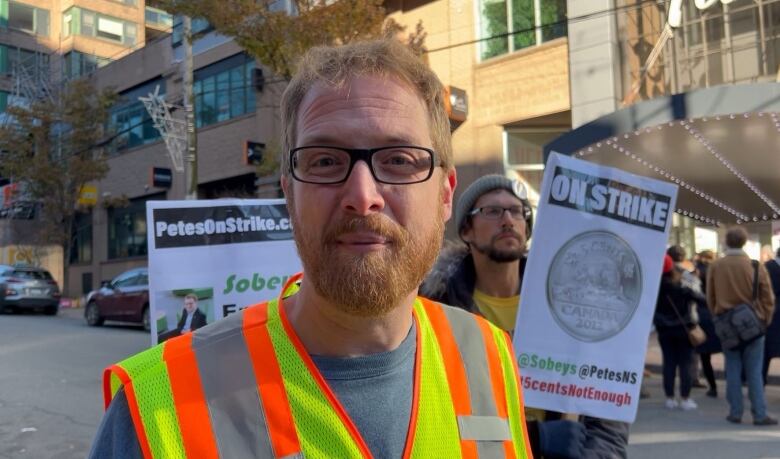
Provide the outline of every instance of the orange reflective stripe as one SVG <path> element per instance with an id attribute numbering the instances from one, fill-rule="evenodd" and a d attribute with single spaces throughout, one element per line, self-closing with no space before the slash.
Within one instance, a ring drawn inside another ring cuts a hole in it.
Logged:
<path id="1" fill-rule="evenodd" d="M 413 309 L 413 319 L 415 323 L 417 333 L 416 336 L 416 344 L 414 368 L 413 381 L 412 403 L 409 426 L 403 455 L 402 456 L 403 459 L 409 459 L 413 450 L 415 435 L 417 428 L 418 410 L 420 390 L 421 368 L 421 357 L 422 349 L 420 326 L 416 311 Z"/>
<path id="2" fill-rule="evenodd" d="M 295 348 L 299 356 L 309 371 L 309 372 L 351 436 L 364 458 L 374 458 L 352 420 L 333 392 L 316 366 L 289 322 L 287 318 L 281 297 L 278 302 L 278 313 L 285 332 L 288 338 Z M 291 279 L 297 280 L 298 274 Z"/>
<path id="3" fill-rule="evenodd" d="M 485 343 L 490 378 L 493 388 L 493 393 L 498 416 L 504 419 L 508 419 L 507 402 L 506 392 L 501 361 L 499 355 L 497 344 L 494 337 L 493 332 L 489 324 L 486 320 L 477 320 L 481 332 Z M 512 458 L 516 457 L 511 439 L 503 442 L 505 457 Z M 502 335 L 507 335 L 503 331 Z"/>
<path id="4" fill-rule="evenodd" d="M 145 459 L 153 459 L 148 439 L 140 416 L 137 402 L 131 381 L 126 371 L 120 365 L 113 365 L 104 371 L 104 390 L 106 384 L 109 384 L 109 393 L 110 391 L 110 372 L 116 374 L 122 382 L 130 413 L 143 455 Z"/>
<path id="5" fill-rule="evenodd" d="M 183 443 L 187 457 L 194 458 L 218 458 L 219 456 L 203 389 L 200 378 L 195 354 L 191 347 L 193 334 L 188 333 L 177 339 L 168 341 L 163 344 L 163 358 L 167 367 L 175 408 Z"/>
<path id="6" fill-rule="evenodd" d="M 122 369 L 116 365 L 112 365 L 104 369 L 103 376 L 103 386 L 104 406 L 104 410 L 107 410 L 113 398 L 111 387 L 111 377 L 112 373 L 118 376 L 119 372 L 118 373 L 117 369 Z M 126 380 L 121 383 L 125 384 Z"/>
<path id="7" fill-rule="evenodd" d="M 472 414 L 466 371 L 448 321 L 442 308 L 429 300 L 420 297 L 438 341 L 445 367 L 449 387 L 452 398 L 456 416 L 467 416 Z M 461 452 L 463 458 L 478 458 L 476 440 L 461 440 Z"/>
<path id="8" fill-rule="evenodd" d="M 512 341 L 508 333 L 504 333 L 504 339 L 512 361 L 514 376 L 517 382 L 516 387 L 517 396 L 521 407 L 525 407 L 522 391 L 520 388 L 520 375 L 516 357 L 513 348 Z M 522 428 L 524 443 L 526 445 L 530 445 L 527 428 Z M 522 426 L 526 426 L 525 409 L 520 409 L 519 413 L 521 417 L 520 421 Z M 532 459 L 533 456 L 529 446 L 526 450 L 527 457 Z M 513 458 L 514 456 L 514 450 L 513 452 Z"/>
<path id="9" fill-rule="evenodd" d="M 262 402 L 268 431 L 276 457 L 284 457 L 299 453 L 301 449 L 289 402 L 275 352 L 266 326 L 267 320 L 267 303 L 263 303 L 245 309 L 243 319 L 243 330 Z"/>

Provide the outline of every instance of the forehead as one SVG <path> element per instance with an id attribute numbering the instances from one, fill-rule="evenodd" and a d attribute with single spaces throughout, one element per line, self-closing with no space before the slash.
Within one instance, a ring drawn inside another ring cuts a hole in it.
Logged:
<path id="1" fill-rule="evenodd" d="M 429 147 L 431 142 L 426 108 L 421 98 L 411 86 L 395 77 L 372 75 L 353 77 L 340 87 L 329 86 L 323 83 L 316 83 L 305 95 L 298 110 L 296 124 L 296 146 L 320 142 L 337 145 L 367 148 L 378 146 L 378 142 L 411 143 Z"/>
<path id="2" fill-rule="evenodd" d="M 488 192 L 479 197 L 475 203 L 474 208 L 493 205 L 506 207 L 511 206 L 521 206 L 523 205 L 522 201 L 506 189 L 496 189 Z"/>

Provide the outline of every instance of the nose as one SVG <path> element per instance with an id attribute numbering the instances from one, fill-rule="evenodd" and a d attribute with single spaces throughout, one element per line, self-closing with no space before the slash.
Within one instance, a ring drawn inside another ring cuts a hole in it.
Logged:
<path id="1" fill-rule="evenodd" d="M 368 164 L 361 160 L 356 162 L 349 176 L 343 185 L 342 208 L 346 211 L 361 216 L 366 216 L 371 213 L 383 211 L 385 204 L 384 199 L 379 189 L 379 185 L 375 180 L 368 166 Z"/>
<path id="2" fill-rule="evenodd" d="M 503 213 L 502 211 L 500 222 L 501 220 L 502 227 L 508 227 L 510 228 L 519 223 L 513 218 L 509 209 L 503 209 Z"/>

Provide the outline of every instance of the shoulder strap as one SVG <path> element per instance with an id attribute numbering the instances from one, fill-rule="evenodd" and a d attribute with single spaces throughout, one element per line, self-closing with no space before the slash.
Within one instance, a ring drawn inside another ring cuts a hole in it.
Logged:
<path id="1" fill-rule="evenodd" d="M 684 327 L 686 326 L 684 321 L 681 315 L 677 309 L 674 303 L 671 299 L 668 294 L 665 294 L 666 298 L 672 307 L 672 308 L 680 321 L 681 325 Z"/>
<path id="2" fill-rule="evenodd" d="M 751 265 L 752 263 L 754 273 L 753 280 L 753 285 L 752 300 L 754 304 L 757 299 L 758 295 L 758 263 L 760 263 L 756 260 L 751 260 Z"/>

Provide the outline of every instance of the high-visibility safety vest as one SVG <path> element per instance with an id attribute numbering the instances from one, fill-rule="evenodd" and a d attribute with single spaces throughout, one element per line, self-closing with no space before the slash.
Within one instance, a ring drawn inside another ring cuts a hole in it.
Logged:
<path id="1" fill-rule="evenodd" d="M 106 405 L 123 386 L 144 458 L 371 458 L 371 453 L 356 427 L 309 356 L 286 316 L 280 299 L 256 305 L 196 331 L 169 340 L 104 370 L 104 392 Z M 413 310 L 417 333 L 412 406 L 403 458 L 531 457 L 515 358 L 507 334 L 473 314 L 417 297 Z M 300 278 L 299 274 L 290 279 L 288 286 Z"/>

